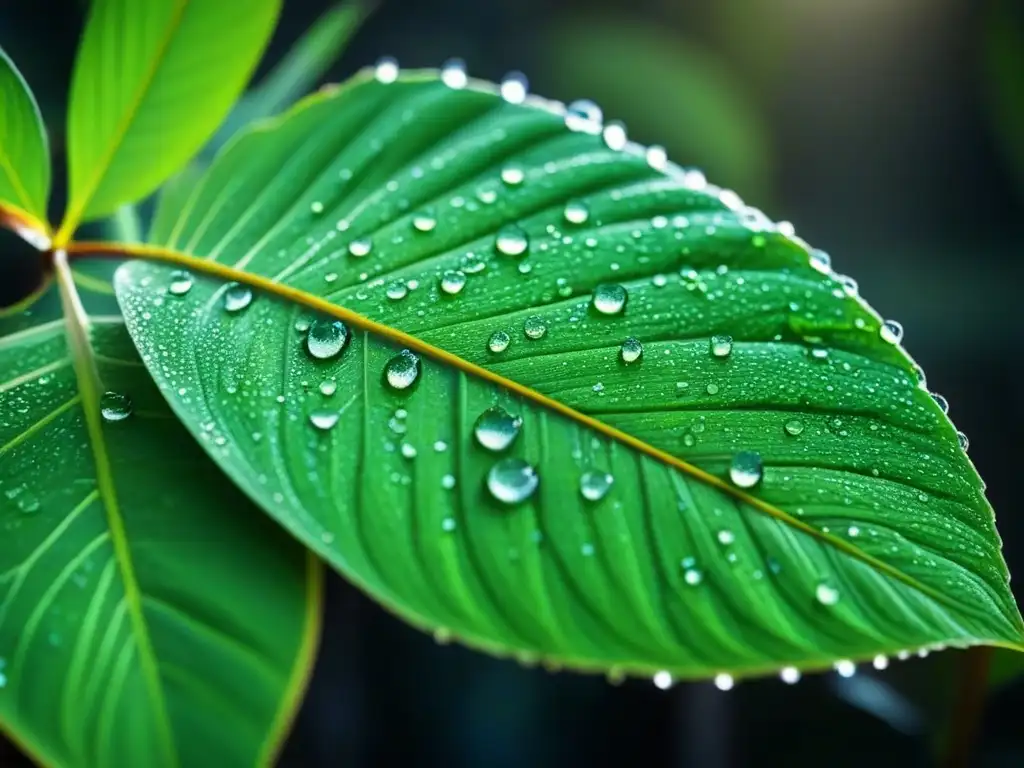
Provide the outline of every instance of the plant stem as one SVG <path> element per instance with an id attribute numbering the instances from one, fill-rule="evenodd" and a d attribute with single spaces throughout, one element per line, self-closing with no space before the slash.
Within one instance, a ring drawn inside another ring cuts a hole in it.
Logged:
<path id="1" fill-rule="evenodd" d="M 985 708 L 985 701 L 988 684 L 988 673 L 994 648 L 985 646 L 971 648 L 963 655 L 959 665 L 957 689 L 954 695 L 954 702 L 947 725 L 947 739 L 941 764 L 945 768 L 965 768 L 969 766 L 975 740 Z"/>

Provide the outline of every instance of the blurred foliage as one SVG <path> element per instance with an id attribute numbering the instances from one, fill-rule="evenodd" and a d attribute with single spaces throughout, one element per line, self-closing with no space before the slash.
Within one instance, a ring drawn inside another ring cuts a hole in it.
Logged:
<path id="1" fill-rule="evenodd" d="M 606 119 L 626 118 L 630 137 L 642 143 L 664 143 L 674 162 L 701 167 L 716 183 L 735 189 L 744 198 L 766 205 L 772 180 L 772 152 L 770 132 L 765 119 L 725 60 L 696 42 L 679 36 L 675 31 L 622 17 L 609 16 L 554 24 L 545 31 L 544 64 L 557 91 L 572 98 L 590 98 L 602 106 Z"/>
<path id="2" fill-rule="evenodd" d="M 1024 194 L 1024 11 L 1009 0 L 989 0 L 985 22 L 985 43 L 982 47 L 983 57 L 983 84 L 992 127 L 1001 150 Z"/>

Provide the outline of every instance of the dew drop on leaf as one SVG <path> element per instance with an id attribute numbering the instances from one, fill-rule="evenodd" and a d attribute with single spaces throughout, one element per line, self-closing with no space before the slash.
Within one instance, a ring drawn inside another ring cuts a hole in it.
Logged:
<path id="1" fill-rule="evenodd" d="M 723 529 L 718 532 L 717 537 L 720 544 L 727 546 L 733 544 L 735 541 L 735 535 L 731 530 Z"/>
<path id="2" fill-rule="evenodd" d="M 625 126 L 620 122 L 614 121 L 607 124 L 604 128 L 602 133 L 602 137 L 606 146 L 613 151 L 621 151 L 626 147 L 628 139 Z"/>
<path id="3" fill-rule="evenodd" d="M 733 347 L 733 340 L 731 336 L 727 335 L 715 335 L 711 337 L 710 346 L 712 355 L 719 358 L 724 358 L 729 356 Z"/>
<path id="4" fill-rule="evenodd" d="M 514 165 L 504 166 L 501 172 L 501 179 L 506 185 L 513 186 L 521 185 L 525 178 L 525 173 L 521 167 Z"/>
<path id="5" fill-rule="evenodd" d="M 784 667 L 780 672 L 780 678 L 784 683 L 792 685 L 798 682 L 801 677 L 800 671 L 795 667 L 790 666 L 788 667 Z"/>
<path id="6" fill-rule="evenodd" d="M 881 339 L 891 344 L 898 344 L 902 341 L 904 334 L 904 330 L 902 326 L 898 321 L 892 320 L 885 320 L 881 326 L 879 332 Z"/>
<path id="7" fill-rule="evenodd" d="M 101 396 L 100 405 L 101 417 L 108 422 L 117 422 L 122 421 L 130 416 L 132 412 L 132 404 L 130 399 L 127 395 L 111 391 L 107 391 Z"/>
<path id="8" fill-rule="evenodd" d="M 323 395 L 329 397 L 336 393 L 337 387 L 337 383 L 331 379 L 326 379 L 320 383 L 319 390 Z"/>
<path id="9" fill-rule="evenodd" d="M 418 378 L 420 365 L 418 356 L 411 351 L 406 349 L 390 359 L 385 366 L 385 376 L 388 383 L 393 389 L 404 390 L 411 386 Z"/>
<path id="10" fill-rule="evenodd" d="M 359 258 L 369 255 L 372 250 L 372 243 L 367 237 L 351 241 L 348 246 L 348 251 L 351 256 Z"/>
<path id="11" fill-rule="evenodd" d="M 443 292 L 450 295 L 456 295 L 463 289 L 467 281 L 466 275 L 461 270 L 448 270 L 443 273 L 440 284 Z"/>
<path id="12" fill-rule="evenodd" d="M 546 334 L 547 328 L 545 321 L 540 317 L 535 315 L 527 318 L 524 322 L 523 329 L 525 334 L 529 339 L 534 340 L 540 339 Z"/>
<path id="13" fill-rule="evenodd" d="M 462 59 L 457 58 L 447 59 L 442 66 L 441 73 L 442 82 L 449 87 L 455 89 L 459 89 L 464 88 L 467 84 L 468 80 L 465 63 Z"/>
<path id="14" fill-rule="evenodd" d="M 329 359 L 338 355 L 343 348 L 348 338 L 348 329 L 340 320 L 318 319 L 312 322 L 307 330 L 306 345 L 307 349 L 314 358 L 321 359 Z"/>
<path id="15" fill-rule="evenodd" d="M 815 592 L 815 596 L 818 602 L 823 605 L 830 606 L 837 604 L 840 597 L 839 590 L 826 583 L 822 582 L 817 585 Z"/>
<path id="16" fill-rule="evenodd" d="M 587 206 L 583 201 L 577 200 L 570 200 L 566 205 L 564 209 L 564 217 L 567 222 L 578 225 L 585 223 L 589 217 L 589 210 Z"/>
<path id="17" fill-rule="evenodd" d="M 441 480 L 441 485 L 443 489 L 449 490 L 453 489 L 456 484 L 456 478 L 451 474 L 445 474 Z"/>
<path id="18" fill-rule="evenodd" d="M 787 434 L 791 436 L 799 436 L 804 430 L 804 426 L 803 422 L 797 419 L 791 419 L 785 423 L 784 429 Z"/>
<path id="19" fill-rule="evenodd" d="M 171 273 L 168 288 L 169 293 L 176 296 L 182 296 L 188 293 L 194 284 L 191 276 L 188 272 L 181 270 L 176 270 Z"/>
<path id="20" fill-rule="evenodd" d="M 724 673 L 717 674 L 714 679 L 714 684 L 717 689 L 724 691 L 731 690 L 734 686 L 734 680 L 731 675 Z"/>
<path id="21" fill-rule="evenodd" d="M 763 474 L 763 463 L 759 453 L 752 451 L 740 451 L 733 457 L 729 470 L 729 476 L 734 485 L 741 488 L 751 488 L 755 486 L 761 481 Z"/>
<path id="22" fill-rule="evenodd" d="M 404 280 L 398 279 L 389 283 L 386 289 L 386 294 L 389 299 L 393 301 L 398 301 L 404 299 L 408 294 L 408 285 Z"/>
<path id="23" fill-rule="evenodd" d="M 599 284 L 595 289 L 592 299 L 592 306 L 600 313 L 606 315 L 616 315 L 622 312 L 625 306 L 627 298 L 626 288 L 618 284 Z"/>
<path id="24" fill-rule="evenodd" d="M 510 413 L 500 406 L 494 406 L 483 412 L 477 419 L 474 426 L 474 435 L 479 444 L 490 451 L 502 451 L 508 448 L 518 436 L 523 423 L 521 417 Z"/>
<path id="25" fill-rule="evenodd" d="M 667 690 L 671 688 L 673 684 L 673 679 L 670 673 L 664 670 L 658 672 L 653 676 L 652 681 L 657 688 L 661 690 Z"/>
<path id="26" fill-rule="evenodd" d="M 692 567 L 688 567 L 684 569 L 684 581 L 691 586 L 696 586 L 703 582 L 703 576 L 702 572 Z"/>
<path id="27" fill-rule="evenodd" d="M 932 398 L 938 405 L 940 409 L 944 414 L 948 414 L 949 408 L 949 404 L 945 397 L 937 393 L 931 393 Z"/>
<path id="28" fill-rule="evenodd" d="M 640 358 L 643 352 L 643 348 L 641 343 L 636 337 L 628 337 L 623 343 L 620 350 L 621 358 L 623 362 L 628 364 L 634 362 Z"/>
<path id="29" fill-rule="evenodd" d="M 852 677 L 856 672 L 856 665 L 851 660 L 841 660 L 836 662 L 834 666 L 839 675 L 845 678 Z"/>
<path id="30" fill-rule="evenodd" d="M 253 295 L 249 286 L 237 282 L 229 284 L 225 291 L 223 299 L 225 310 L 230 313 L 236 313 L 248 307 L 252 300 Z"/>
<path id="31" fill-rule="evenodd" d="M 529 245 L 529 241 L 525 232 L 518 225 L 507 225 L 502 227 L 496 235 L 495 246 L 500 253 L 510 256 L 522 256 L 527 250 Z"/>
<path id="32" fill-rule="evenodd" d="M 958 430 L 956 434 L 960 446 L 963 451 L 967 453 L 969 446 L 969 439 L 967 435 L 963 432 Z"/>
<path id="33" fill-rule="evenodd" d="M 493 465 L 487 475 L 487 487 L 492 496 L 497 500 L 506 504 L 516 504 L 525 501 L 537 490 L 539 479 L 533 466 L 521 459 L 511 457 L 500 460 Z"/>
<path id="34" fill-rule="evenodd" d="M 338 423 L 340 415 L 338 412 L 327 408 L 322 408 L 314 410 L 310 413 L 309 418 L 310 423 L 316 428 L 320 430 L 326 431 L 331 429 Z"/>
<path id="35" fill-rule="evenodd" d="M 612 475 L 608 473 L 596 471 L 587 471 L 582 474 L 580 478 L 580 492 L 584 499 L 596 502 L 604 498 L 613 485 L 614 479 Z"/>
<path id="36" fill-rule="evenodd" d="M 374 71 L 375 78 L 378 82 L 386 84 L 392 83 L 396 81 L 399 75 L 399 66 L 397 60 L 392 57 L 381 57 L 376 63 Z"/>
<path id="37" fill-rule="evenodd" d="M 528 91 L 528 81 L 526 77 L 522 72 L 516 71 L 507 74 L 502 80 L 500 86 L 500 94 L 505 101 L 514 104 L 522 103 L 525 99 Z"/>
<path id="38" fill-rule="evenodd" d="M 504 331 L 499 330 L 494 332 L 490 337 L 488 343 L 488 349 L 495 354 L 503 352 L 508 348 L 511 340 L 509 334 Z"/>
<path id="39" fill-rule="evenodd" d="M 878 670 L 883 670 L 887 668 L 889 663 L 889 659 L 884 655 L 880 654 L 875 656 L 872 662 L 873 667 Z"/>
<path id="40" fill-rule="evenodd" d="M 456 530 L 457 526 L 456 520 L 452 517 L 446 517 L 442 520 L 441 527 L 444 532 L 452 532 Z"/>
<path id="41" fill-rule="evenodd" d="M 433 231 L 436 227 L 437 221 L 434 217 L 426 214 L 419 214 L 414 216 L 412 221 L 414 229 L 419 232 L 426 233 Z"/>
<path id="42" fill-rule="evenodd" d="M 595 135 L 600 132 L 603 116 L 602 110 L 597 104 L 590 100 L 582 99 L 571 102 L 567 107 L 565 122 L 569 130 L 590 133 Z"/>

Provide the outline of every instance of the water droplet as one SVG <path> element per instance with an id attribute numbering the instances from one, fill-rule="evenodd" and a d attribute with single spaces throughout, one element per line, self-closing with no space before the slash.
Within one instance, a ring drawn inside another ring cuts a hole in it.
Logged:
<path id="1" fill-rule="evenodd" d="M 580 476 L 580 493 L 586 500 L 596 502 L 604 498 L 613 485 L 614 479 L 611 474 L 603 472 L 591 471 L 587 471 Z"/>
<path id="2" fill-rule="evenodd" d="M 647 149 L 645 157 L 649 166 L 656 170 L 664 170 L 668 162 L 668 158 L 667 153 L 664 147 L 656 145 L 652 145 Z"/>
<path id="3" fill-rule="evenodd" d="M 389 283 L 385 291 L 388 298 L 393 301 L 398 301 L 404 299 L 408 294 L 408 286 L 404 280 L 398 279 Z"/>
<path id="4" fill-rule="evenodd" d="M 341 322 L 336 320 L 322 319 L 317 319 L 310 324 L 307 334 L 306 343 L 307 349 L 312 356 L 318 359 L 329 359 L 338 355 L 343 348 L 348 338 L 348 328 Z"/>
<path id="5" fill-rule="evenodd" d="M 130 399 L 127 395 L 111 391 L 107 391 L 102 396 L 100 400 L 101 417 L 108 422 L 118 422 L 128 418 L 132 412 L 132 404 Z"/>
<path id="6" fill-rule="evenodd" d="M 510 186 L 516 186 L 522 183 L 525 178 L 525 173 L 520 166 L 504 166 L 501 172 L 501 178 L 504 183 Z"/>
<path id="7" fill-rule="evenodd" d="M 400 451 L 402 456 L 407 459 L 413 459 L 418 455 L 418 451 L 411 443 L 403 442 L 400 447 Z"/>
<path id="8" fill-rule="evenodd" d="M 450 474 L 446 474 L 442 477 L 441 482 L 442 488 L 449 490 L 453 489 L 456 484 L 456 478 Z"/>
<path id="9" fill-rule="evenodd" d="M 397 60 L 392 57 L 382 57 L 376 62 L 374 74 L 377 81 L 386 84 L 393 83 L 399 77 L 399 66 Z"/>
<path id="10" fill-rule="evenodd" d="M 389 360 L 385 367 L 386 380 L 391 387 L 398 390 L 404 390 L 411 386 L 418 378 L 420 365 L 418 356 L 406 349 Z"/>
<path id="11" fill-rule="evenodd" d="M 860 535 L 860 530 L 858 526 L 852 525 L 848 527 L 847 532 L 848 536 L 855 538 Z"/>
<path id="12" fill-rule="evenodd" d="M 526 77 L 522 72 L 515 71 L 507 74 L 503 79 L 500 85 L 500 92 L 503 99 L 510 103 L 517 104 L 521 103 L 525 100 L 528 90 L 528 81 Z"/>
<path id="13" fill-rule="evenodd" d="M 884 654 L 880 654 L 875 656 L 872 662 L 873 667 L 878 670 L 883 670 L 887 668 L 889 664 L 889 660 Z"/>
<path id="14" fill-rule="evenodd" d="M 891 344 L 898 344 L 902 341 L 904 334 L 904 330 L 902 326 L 898 321 L 892 320 L 886 320 L 880 328 L 879 333 L 881 338 L 885 341 Z"/>
<path id="15" fill-rule="evenodd" d="M 453 295 L 458 294 L 463 289 L 467 281 L 466 274 L 459 270 L 448 270 L 443 273 L 441 280 L 441 288 L 446 294 Z"/>
<path id="16" fill-rule="evenodd" d="M 795 667 L 784 667 L 780 672 L 780 679 L 787 684 L 795 684 L 801 679 L 801 672 Z"/>
<path id="17" fill-rule="evenodd" d="M 433 231 L 436 227 L 437 221 L 434 217 L 426 214 L 419 214 L 413 217 L 412 223 L 415 230 L 421 232 L 425 233 Z"/>
<path id="18" fill-rule="evenodd" d="M 592 300 L 592 305 L 599 313 L 607 315 L 615 315 L 621 313 L 626 305 L 627 293 L 625 288 L 618 284 L 600 284 L 595 288 Z"/>
<path id="19" fill-rule="evenodd" d="M 600 132 L 603 119 L 602 111 L 598 105 L 590 100 L 582 99 L 571 102 L 567 107 L 565 122 L 567 127 L 573 131 L 580 131 L 596 135 Z"/>
<path id="20" fill-rule="evenodd" d="M 500 353 L 505 351 L 508 347 L 511 340 L 509 334 L 504 331 L 499 330 L 494 332 L 490 337 L 488 343 L 489 350 L 493 353 Z"/>
<path id="21" fill-rule="evenodd" d="M 664 670 L 658 672 L 653 676 L 652 681 L 657 688 L 661 690 L 667 690 L 671 688 L 673 684 L 673 679 L 670 673 Z"/>
<path id="22" fill-rule="evenodd" d="M 508 448 L 517 437 L 522 426 L 522 420 L 520 416 L 511 414 L 500 406 L 494 406 L 483 412 L 477 419 L 474 426 L 474 435 L 481 446 L 492 451 L 502 451 Z"/>
<path id="23" fill-rule="evenodd" d="M 578 225 L 585 223 L 589 217 L 589 208 L 582 200 L 570 200 L 566 205 L 564 209 L 564 217 L 567 222 Z"/>
<path id="24" fill-rule="evenodd" d="M 168 292 L 173 295 L 178 296 L 182 296 L 188 293 L 191 289 L 193 285 L 192 277 L 188 272 L 181 270 L 175 270 L 170 275 L 170 281 L 168 287 Z"/>
<path id="25" fill-rule="evenodd" d="M 325 396 L 332 396 L 337 391 L 337 384 L 334 380 L 326 379 L 319 384 L 319 391 Z"/>
<path id="26" fill-rule="evenodd" d="M 457 527 L 457 523 L 454 517 L 445 517 L 442 521 L 441 525 L 443 532 L 453 532 Z"/>
<path id="27" fill-rule="evenodd" d="M 447 59 L 442 66 L 441 75 L 442 82 L 449 87 L 455 89 L 459 89 L 464 88 L 467 84 L 468 80 L 465 63 L 462 59 L 457 58 Z"/>
<path id="28" fill-rule="evenodd" d="M 949 408 L 949 404 L 945 397 L 937 393 L 931 393 L 932 398 L 938 405 L 940 409 L 944 414 L 948 414 Z"/>
<path id="29" fill-rule="evenodd" d="M 815 597 L 822 605 L 831 606 L 837 604 L 840 598 L 840 593 L 837 589 L 826 583 L 822 582 L 817 585 L 815 593 Z"/>
<path id="30" fill-rule="evenodd" d="M 495 499 L 506 504 L 515 504 L 525 501 L 537 490 L 539 479 L 533 466 L 521 459 L 512 457 L 499 460 L 493 465 L 487 476 L 487 486 L 490 492 Z"/>
<path id="31" fill-rule="evenodd" d="M 735 541 L 735 535 L 730 529 L 723 529 L 718 532 L 717 537 L 720 544 L 727 546 L 733 544 Z"/>
<path id="32" fill-rule="evenodd" d="M 957 431 L 957 438 L 960 446 L 963 451 L 967 453 L 969 446 L 969 438 L 965 433 L 961 431 Z"/>
<path id="33" fill-rule="evenodd" d="M 706 385 L 705 390 L 708 395 L 716 395 L 719 391 L 719 387 L 715 382 L 711 382 Z"/>
<path id="34" fill-rule="evenodd" d="M 755 486 L 761 481 L 763 474 L 763 464 L 760 454 L 754 451 L 740 451 L 734 456 L 729 469 L 729 476 L 734 485 L 741 488 L 751 488 Z"/>
<path id="35" fill-rule="evenodd" d="M 714 684 L 717 689 L 724 691 L 728 691 L 734 687 L 734 680 L 731 675 L 724 673 L 717 674 L 714 679 Z"/>
<path id="36" fill-rule="evenodd" d="M 26 490 L 20 494 L 17 501 L 17 506 L 20 512 L 25 515 L 32 515 L 40 510 L 41 504 L 38 498 Z"/>
<path id="37" fill-rule="evenodd" d="M 253 296 L 251 289 L 246 285 L 235 282 L 228 285 L 223 296 L 224 307 L 227 312 L 234 313 L 238 312 L 249 306 L 252 300 Z"/>
<path id="38" fill-rule="evenodd" d="M 703 576 L 702 572 L 692 567 L 684 567 L 684 580 L 688 585 L 693 586 L 699 585 L 703 580 Z"/>
<path id="39" fill-rule="evenodd" d="M 372 241 L 366 238 L 361 238 L 350 242 L 348 246 L 348 251 L 351 256 L 359 258 L 367 256 L 372 251 Z"/>
<path id="40" fill-rule="evenodd" d="M 856 672 L 856 666 L 851 660 L 841 660 L 836 662 L 834 666 L 839 675 L 845 678 L 852 677 Z"/>
<path id="41" fill-rule="evenodd" d="M 523 329 L 525 334 L 529 339 L 534 340 L 540 339 L 546 334 L 547 328 L 545 321 L 540 317 L 535 315 L 527 318 L 524 322 Z"/>
<path id="42" fill-rule="evenodd" d="M 501 228 L 497 234 L 495 242 L 495 247 L 500 253 L 511 256 L 522 256 L 527 250 L 529 245 L 529 241 L 525 232 L 518 225 L 506 225 Z"/>
<path id="43" fill-rule="evenodd" d="M 628 139 L 625 127 L 621 122 L 613 121 L 604 126 L 602 137 L 606 146 L 614 151 L 621 151 L 626 147 Z"/>
<path id="44" fill-rule="evenodd" d="M 792 419 L 787 421 L 784 427 L 786 434 L 793 436 L 799 436 L 804 430 L 804 426 L 803 422 L 797 419 Z"/>
<path id="45" fill-rule="evenodd" d="M 311 213 L 315 215 L 321 215 L 324 211 L 324 204 L 320 201 L 313 201 L 310 206 Z"/>
<path id="46" fill-rule="evenodd" d="M 312 425 L 320 430 L 326 431 L 331 429 L 338 423 L 340 416 L 339 412 L 326 408 L 320 408 L 311 412 L 309 416 L 309 420 Z"/>
<path id="47" fill-rule="evenodd" d="M 727 335 L 715 335 L 711 337 L 710 346 L 712 355 L 719 358 L 724 358 L 729 356 L 733 347 L 733 340 L 731 336 Z"/>
<path id="48" fill-rule="evenodd" d="M 640 358 L 643 352 L 643 348 L 641 343 L 636 337 L 628 337 L 623 343 L 620 350 L 621 357 L 624 363 L 628 364 L 634 362 Z"/>

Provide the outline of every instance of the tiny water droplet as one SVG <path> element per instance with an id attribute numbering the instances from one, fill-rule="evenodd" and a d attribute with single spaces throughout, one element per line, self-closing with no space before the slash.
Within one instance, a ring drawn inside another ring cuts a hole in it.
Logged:
<path id="1" fill-rule="evenodd" d="M 649 166 L 656 170 L 664 170 L 668 162 L 668 158 L 667 153 L 664 147 L 656 145 L 652 145 L 647 149 L 645 157 Z"/>
<path id="2" fill-rule="evenodd" d="M 332 396 L 337 391 L 337 384 L 334 380 L 326 379 L 319 384 L 319 391 L 325 396 Z"/>
<path id="3" fill-rule="evenodd" d="M 181 270 L 176 270 L 171 273 L 168 288 L 169 293 L 176 296 L 182 296 L 188 293 L 191 289 L 193 285 L 192 277 L 188 272 Z"/>
<path id="4" fill-rule="evenodd" d="M 326 408 L 320 408 L 311 412 L 309 416 L 310 423 L 319 430 L 326 431 L 331 429 L 338 423 L 340 416 L 339 412 Z"/>
<path id="5" fill-rule="evenodd" d="M 791 436 L 799 436 L 804 430 L 804 426 L 803 422 L 797 419 L 792 419 L 787 421 L 784 427 L 786 433 Z"/>
<path id="6" fill-rule="evenodd" d="M 392 57 L 381 57 L 376 63 L 374 72 L 376 80 L 381 83 L 387 84 L 395 82 L 399 75 L 399 66 L 397 60 Z"/>
<path id="7" fill-rule="evenodd" d="M 641 343 L 636 337 L 628 337 L 622 344 L 620 351 L 621 358 L 625 364 L 633 363 L 643 355 L 643 348 Z"/>
<path id="8" fill-rule="evenodd" d="M 623 312 L 627 299 L 627 293 L 625 288 L 618 284 L 600 284 L 595 288 L 592 300 L 592 305 L 599 313 L 607 315 L 615 315 Z"/>
<path id="9" fill-rule="evenodd" d="M 350 242 L 348 246 L 348 251 L 351 256 L 359 258 L 367 256 L 372 251 L 372 241 L 366 238 L 361 238 Z"/>
<path id="10" fill-rule="evenodd" d="M 398 279 L 389 283 L 386 289 L 386 296 L 393 301 L 398 301 L 404 299 L 408 294 L 409 289 L 407 284 L 404 280 Z"/>
<path id="11" fill-rule="evenodd" d="M 834 666 L 839 675 L 845 678 L 852 677 L 856 672 L 856 665 L 851 660 L 841 660 L 836 662 Z"/>
<path id="12" fill-rule="evenodd" d="M 715 382 L 711 382 L 706 385 L 705 390 L 708 395 L 716 395 L 719 391 L 719 387 Z"/>
<path id="13" fill-rule="evenodd" d="M 733 340 L 731 336 L 727 335 L 715 335 L 711 337 L 710 348 L 712 355 L 719 358 L 724 358 L 729 356 L 733 347 Z"/>
<path id="14" fill-rule="evenodd" d="M 500 175 L 503 182 L 510 186 L 516 186 L 522 183 L 525 178 L 525 173 L 521 167 L 513 165 L 503 167 Z"/>
<path id="15" fill-rule="evenodd" d="M 611 474 L 603 472 L 591 471 L 587 471 L 582 474 L 580 478 L 580 493 L 586 500 L 596 502 L 604 498 L 613 485 L 614 479 Z"/>
<path id="16" fill-rule="evenodd" d="M 824 582 L 817 584 L 815 592 L 815 597 L 822 605 L 831 606 L 837 604 L 840 598 L 839 590 Z"/>
<path id="17" fill-rule="evenodd" d="M 540 339 L 546 334 L 547 328 L 545 321 L 540 317 L 535 315 L 527 318 L 524 322 L 523 329 L 525 334 L 529 339 L 534 340 Z"/>
<path id="18" fill-rule="evenodd" d="M 626 147 L 628 139 L 625 126 L 620 122 L 614 121 L 609 123 L 603 128 L 602 137 L 606 146 L 614 151 L 621 151 Z"/>
<path id="19" fill-rule="evenodd" d="M 457 529 L 457 524 L 456 520 L 452 517 L 445 517 L 442 521 L 441 525 L 443 532 L 452 532 Z"/>
<path id="20" fill-rule="evenodd" d="M 390 359 L 385 366 L 385 375 L 388 383 L 393 389 L 404 390 L 411 386 L 418 378 L 420 365 L 418 356 L 406 349 Z"/>
<path id="21" fill-rule="evenodd" d="M 734 686 L 734 680 L 731 675 L 724 673 L 717 674 L 714 679 L 714 684 L 717 689 L 724 691 L 731 690 Z"/>
<path id="22" fill-rule="evenodd" d="M 878 670 L 883 670 L 887 668 L 889 664 L 889 660 L 884 654 L 880 654 L 875 656 L 872 662 L 873 667 Z"/>
<path id="23" fill-rule="evenodd" d="M 320 201 L 313 201 L 310 206 L 311 213 L 315 215 L 321 215 L 324 211 L 324 204 Z"/>
<path id="24" fill-rule="evenodd" d="M 507 449 L 518 436 L 523 422 L 521 417 L 510 413 L 500 406 L 493 406 L 482 413 L 477 419 L 474 426 L 474 434 L 480 445 L 489 450 L 498 452 Z"/>
<path id="25" fill-rule="evenodd" d="M 703 576 L 702 572 L 692 567 L 684 567 L 684 580 L 688 585 L 693 586 L 699 585 L 703 580 Z"/>
<path id="26" fill-rule="evenodd" d="M 527 251 L 529 244 L 529 239 L 525 232 L 517 225 L 506 225 L 501 228 L 497 234 L 495 242 L 495 247 L 500 253 L 510 256 L 521 256 Z"/>
<path id="27" fill-rule="evenodd" d="M 760 454 L 754 451 L 740 451 L 733 457 L 729 470 L 729 476 L 734 485 L 741 488 L 751 488 L 755 486 L 761 481 L 763 474 L 763 464 Z"/>
<path id="28" fill-rule="evenodd" d="M 451 295 L 456 295 L 463 289 L 467 281 L 466 274 L 459 270 L 448 270 L 443 273 L 441 280 L 441 288 L 444 293 Z"/>
<path id="29" fill-rule="evenodd" d="M 653 676 L 652 681 L 657 688 L 661 690 L 667 690 L 671 688 L 673 684 L 673 679 L 670 673 L 664 670 L 658 672 Z"/>
<path id="30" fill-rule="evenodd" d="M 413 459 L 418 455 L 418 451 L 412 444 L 405 442 L 401 443 L 400 451 L 402 456 L 407 459 Z"/>
<path id="31" fill-rule="evenodd" d="M 414 216 L 412 221 L 414 229 L 419 232 L 426 233 L 433 231 L 437 225 L 437 220 L 432 216 L 425 214 L 419 214 Z"/>
<path id="32" fill-rule="evenodd" d="M 489 350 L 493 353 L 500 353 L 505 351 L 508 347 L 511 340 L 509 334 L 504 331 L 499 330 L 494 332 L 490 337 L 488 343 Z"/>
<path id="33" fill-rule="evenodd" d="M 566 205 L 564 209 L 564 217 L 567 222 L 578 225 L 585 223 L 589 217 L 589 208 L 582 200 L 570 200 Z"/>
<path id="34" fill-rule="evenodd" d="M 111 391 L 107 391 L 101 396 L 100 403 L 101 417 L 108 422 L 119 422 L 129 417 L 132 412 L 132 404 L 130 399 L 127 395 Z"/>
<path id="35" fill-rule="evenodd" d="M 522 72 L 515 71 L 507 74 L 503 79 L 500 85 L 500 92 L 503 99 L 510 103 L 517 104 L 521 103 L 525 100 L 528 90 L 528 81 L 526 77 Z"/>
<path id="36" fill-rule="evenodd" d="M 348 338 L 348 329 L 340 320 L 318 319 L 312 322 L 307 330 L 306 347 L 310 354 L 317 359 L 329 359 L 338 355 L 343 348 Z"/>
<path id="37" fill-rule="evenodd" d="M 790 666 L 788 667 L 784 667 L 780 672 L 780 678 L 784 683 L 792 685 L 798 682 L 801 677 L 800 671 L 795 667 Z"/>
<path id="38" fill-rule="evenodd" d="M 253 296 L 251 289 L 246 285 L 235 282 L 228 285 L 223 296 L 223 302 L 225 310 L 230 313 L 234 313 L 239 312 L 249 306 L 252 300 Z"/>
<path id="39" fill-rule="evenodd" d="M 727 546 L 733 544 L 735 541 L 735 535 L 730 529 L 723 529 L 718 532 L 717 537 L 720 544 Z"/>
<path id="40" fill-rule="evenodd" d="M 442 65 L 441 74 L 442 82 L 449 87 L 455 89 L 459 89 L 464 88 L 467 84 L 468 80 L 465 63 L 462 59 L 456 58 L 450 58 Z"/>
<path id="41" fill-rule="evenodd" d="M 879 333 L 881 338 L 888 343 L 893 344 L 898 344 L 902 341 L 904 334 L 904 330 L 902 326 L 898 321 L 892 320 L 885 320 L 880 328 Z"/>
<path id="42" fill-rule="evenodd" d="M 512 457 L 502 459 L 494 464 L 487 475 L 487 487 L 493 497 L 497 500 L 506 504 L 516 504 L 525 501 L 535 492 L 539 484 L 539 479 L 533 466 L 521 459 Z"/>

